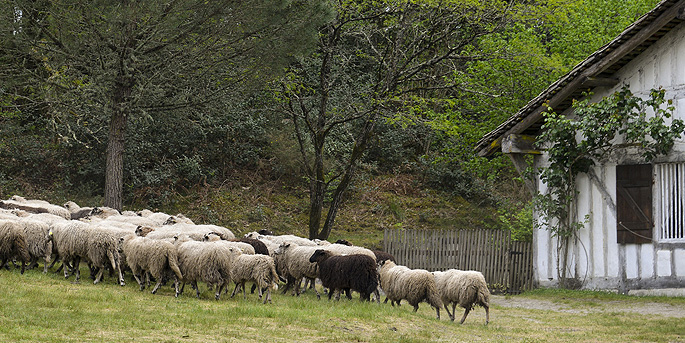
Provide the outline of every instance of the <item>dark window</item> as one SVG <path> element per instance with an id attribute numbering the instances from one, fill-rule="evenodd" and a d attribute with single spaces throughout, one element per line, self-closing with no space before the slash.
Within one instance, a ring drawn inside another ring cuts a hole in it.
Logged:
<path id="1" fill-rule="evenodd" d="M 652 170 L 652 165 L 648 164 L 641 165 L 620 165 L 616 167 L 617 221 L 617 242 L 622 244 L 637 243 L 652 243 L 653 231 L 652 194 L 652 185 L 653 181 Z"/>

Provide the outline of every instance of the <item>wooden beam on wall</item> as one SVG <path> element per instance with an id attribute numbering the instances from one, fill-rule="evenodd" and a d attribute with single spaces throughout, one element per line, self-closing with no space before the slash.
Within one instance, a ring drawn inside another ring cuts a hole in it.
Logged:
<path id="1" fill-rule="evenodd" d="M 595 87 L 613 87 L 619 83 L 619 79 L 617 78 L 611 78 L 593 77 L 589 77 L 588 75 L 582 83 L 582 87 L 594 88 Z"/>

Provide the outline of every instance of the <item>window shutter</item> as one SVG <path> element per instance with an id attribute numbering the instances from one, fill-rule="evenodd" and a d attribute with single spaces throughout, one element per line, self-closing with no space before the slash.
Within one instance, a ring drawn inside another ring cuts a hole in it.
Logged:
<path id="1" fill-rule="evenodd" d="M 652 186 L 653 180 L 651 163 L 642 165 L 620 165 L 616 167 L 617 221 L 617 242 L 621 244 L 628 244 L 632 243 L 639 244 L 652 242 L 653 230 L 652 195 Z"/>

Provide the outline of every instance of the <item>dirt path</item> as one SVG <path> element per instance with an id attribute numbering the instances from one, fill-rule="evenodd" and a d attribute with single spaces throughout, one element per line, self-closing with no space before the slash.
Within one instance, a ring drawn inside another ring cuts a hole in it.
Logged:
<path id="1" fill-rule="evenodd" d="M 557 312 L 580 313 L 613 312 L 631 312 L 650 315 L 662 315 L 668 317 L 685 318 L 685 305 L 681 302 L 673 304 L 652 302 L 632 301 L 621 301 L 586 299 L 562 299 L 558 302 L 554 301 L 535 299 L 525 297 L 492 295 L 491 298 L 491 305 L 506 307 L 557 311 Z"/>

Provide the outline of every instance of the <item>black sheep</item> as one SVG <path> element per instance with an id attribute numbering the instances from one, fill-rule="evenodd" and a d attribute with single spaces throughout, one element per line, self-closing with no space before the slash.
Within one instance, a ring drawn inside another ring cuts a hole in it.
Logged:
<path id="1" fill-rule="evenodd" d="M 373 250 L 374 255 L 375 253 L 377 263 L 379 263 L 383 261 L 389 260 L 393 262 L 396 262 L 394 256 L 386 252 L 378 250 Z"/>
<path id="2" fill-rule="evenodd" d="M 356 291 L 360 293 L 360 299 L 369 301 L 372 293 L 376 294 L 376 299 L 380 299 L 377 291 L 379 279 L 375 261 L 370 256 L 358 254 L 342 256 L 334 255 L 329 251 L 322 249 L 317 249 L 308 261 L 318 264 L 320 278 L 324 287 L 329 288 L 329 301 L 336 290 L 346 292 L 348 298 L 351 299 L 350 290 Z"/>

